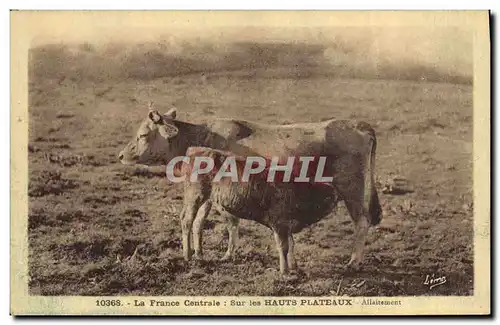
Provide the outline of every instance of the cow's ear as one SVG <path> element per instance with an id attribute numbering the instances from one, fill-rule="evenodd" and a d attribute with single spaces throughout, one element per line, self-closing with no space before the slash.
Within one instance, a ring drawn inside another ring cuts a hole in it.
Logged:
<path id="1" fill-rule="evenodd" d="M 164 112 L 164 116 L 171 119 L 176 119 L 177 111 L 178 110 L 174 107 L 172 108 L 167 112 L 165 114 Z"/>
<path id="2" fill-rule="evenodd" d="M 178 129 L 175 125 L 168 123 L 162 123 L 164 124 L 160 125 L 158 129 L 161 136 L 167 139 L 169 139 L 177 135 L 179 130 Z"/>
<path id="3" fill-rule="evenodd" d="M 161 115 L 158 111 L 150 110 L 148 114 L 149 119 L 153 121 L 154 123 L 158 124 L 162 121 L 162 117 Z"/>

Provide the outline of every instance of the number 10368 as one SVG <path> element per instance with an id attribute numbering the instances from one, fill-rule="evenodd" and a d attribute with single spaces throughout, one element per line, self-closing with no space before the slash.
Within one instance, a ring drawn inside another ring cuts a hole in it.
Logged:
<path id="1" fill-rule="evenodd" d="M 100 300 L 96 300 L 96 306 L 104 307 L 113 306 L 122 306 L 122 304 L 120 300 L 112 300 L 102 299 Z"/>

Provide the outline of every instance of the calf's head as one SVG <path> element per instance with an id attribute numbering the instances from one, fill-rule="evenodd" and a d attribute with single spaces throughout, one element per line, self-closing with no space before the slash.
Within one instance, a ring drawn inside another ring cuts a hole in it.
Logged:
<path id="1" fill-rule="evenodd" d="M 150 110 L 147 117 L 142 121 L 138 130 L 135 136 L 118 155 L 119 160 L 124 164 L 160 165 L 165 164 L 174 157 L 182 153 L 178 145 L 179 130 L 174 122 L 176 115 L 176 109 L 172 108 L 169 112 L 162 114 L 155 110 Z"/>

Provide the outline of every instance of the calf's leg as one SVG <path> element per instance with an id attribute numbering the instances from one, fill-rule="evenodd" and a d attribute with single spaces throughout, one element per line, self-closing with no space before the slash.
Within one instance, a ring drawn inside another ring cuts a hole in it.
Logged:
<path id="1" fill-rule="evenodd" d="M 202 239 L 203 225 L 205 219 L 209 213 L 211 209 L 212 205 L 211 201 L 207 201 L 202 204 L 197 213 L 193 223 L 193 231 L 194 253 L 194 258 L 199 260 L 203 259 L 202 243 Z"/>
<path id="2" fill-rule="evenodd" d="M 193 222 L 195 218 L 197 212 L 201 204 L 197 202 L 190 202 L 185 204 L 181 218 L 182 239 L 183 251 L 184 260 L 188 261 L 190 258 L 192 253 L 191 250 L 191 235 Z"/>

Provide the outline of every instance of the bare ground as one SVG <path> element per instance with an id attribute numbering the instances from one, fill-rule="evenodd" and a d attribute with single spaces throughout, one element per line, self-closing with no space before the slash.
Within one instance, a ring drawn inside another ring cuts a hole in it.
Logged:
<path id="1" fill-rule="evenodd" d="M 28 221 L 30 294 L 37 295 L 244 295 L 295 296 L 348 295 L 352 296 L 473 295 L 472 142 L 472 86 L 425 82 L 326 78 L 278 79 L 243 76 L 229 73 L 204 80 L 197 77 L 164 78 L 140 82 L 134 80 L 94 84 L 67 80 L 32 79 L 30 83 L 29 176 L 29 217 Z M 373 124 L 378 137 L 376 174 L 381 184 L 395 175 L 401 175 L 414 182 L 415 192 L 399 196 L 380 193 L 384 214 L 381 224 L 369 232 L 365 262 L 360 273 L 344 272 L 344 266 L 349 259 L 353 237 L 353 226 L 342 204 L 336 213 L 296 235 L 296 253 L 300 271 L 298 279 L 286 280 L 277 275 L 278 259 L 270 230 L 255 223 L 242 221 L 240 247 L 235 262 L 219 262 L 228 244 L 224 222 L 217 216 L 208 217 L 204 234 L 206 261 L 201 263 L 187 263 L 182 260 L 178 214 L 182 200 L 180 186 L 167 183 L 162 167 L 123 166 L 118 162 L 117 154 L 130 139 L 147 110 L 145 101 L 154 100 L 158 108 L 167 110 L 172 105 L 178 106 L 180 119 L 194 121 L 212 117 L 233 117 L 271 123 L 288 123 L 317 121 L 330 117 L 359 119 Z M 447 283 L 432 289 L 423 283 L 426 275 L 447 277 Z"/>

